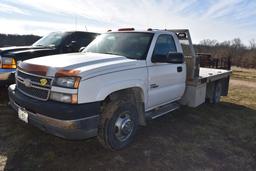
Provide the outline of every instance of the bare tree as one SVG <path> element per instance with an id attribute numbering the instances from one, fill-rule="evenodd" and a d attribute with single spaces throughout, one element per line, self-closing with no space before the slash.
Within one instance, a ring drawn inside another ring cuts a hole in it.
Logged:
<path id="1" fill-rule="evenodd" d="M 254 39 L 252 39 L 249 41 L 250 45 L 250 49 L 256 49 L 256 40 Z"/>
<path id="2" fill-rule="evenodd" d="M 204 46 L 216 46 L 218 43 L 218 41 L 216 40 L 205 39 L 199 42 L 201 43 L 198 43 Z"/>
<path id="3" fill-rule="evenodd" d="M 241 67 L 254 68 L 256 68 L 256 39 L 253 39 L 248 42 L 250 43 L 249 47 L 247 47 L 243 44 L 240 38 L 236 38 L 230 41 L 226 41 L 218 43 L 216 40 L 209 40 L 211 39 L 202 40 L 199 45 L 195 46 L 198 53 L 211 53 L 214 58 L 221 58 L 230 57 L 233 65 Z"/>

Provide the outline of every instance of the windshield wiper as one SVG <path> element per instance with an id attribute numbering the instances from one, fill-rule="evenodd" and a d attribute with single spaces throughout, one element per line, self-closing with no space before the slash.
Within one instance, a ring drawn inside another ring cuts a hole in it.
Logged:
<path id="1" fill-rule="evenodd" d="M 104 54 L 108 54 L 113 55 L 122 56 L 122 55 L 111 52 L 96 52 L 84 51 L 86 53 L 95 53 Z"/>
<path id="2" fill-rule="evenodd" d="M 112 52 L 103 52 L 105 53 L 101 52 L 104 54 L 108 54 L 115 55 L 121 56 L 120 55 Z"/>
<path id="3" fill-rule="evenodd" d="M 46 47 L 55 47 L 55 44 L 49 44 L 51 45 L 47 45 Z"/>
<path id="4" fill-rule="evenodd" d="M 55 47 L 55 45 L 53 44 L 47 45 L 43 45 L 40 44 L 36 45 L 33 46 L 37 47 Z"/>

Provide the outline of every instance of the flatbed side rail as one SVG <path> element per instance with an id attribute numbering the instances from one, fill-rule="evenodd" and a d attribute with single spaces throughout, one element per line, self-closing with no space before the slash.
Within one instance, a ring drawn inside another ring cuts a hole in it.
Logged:
<path id="1" fill-rule="evenodd" d="M 208 53 L 197 53 L 198 56 L 200 60 L 200 67 L 214 68 L 218 69 L 222 69 L 231 70 L 231 58 L 229 57 L 217 57 L 217 58 L 212 56 L 212 54 Z"/>

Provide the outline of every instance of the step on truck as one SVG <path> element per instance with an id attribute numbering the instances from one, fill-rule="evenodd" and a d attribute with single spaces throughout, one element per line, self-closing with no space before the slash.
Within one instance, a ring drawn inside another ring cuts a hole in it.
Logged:
<path id="1" fill-rule="evenodd" d="M 136 31 L 132 28 L 110 31 L 99 36 L 80 53 L 67 54 L 55 56 L 48 56 L 27 60 L 18 64 L 16 75 L 16 84 L 9 86 L 9 94 L 10 104 L 22 121 L 35 126 L 48 133 L 67 139 L 84 139 L 96 136 L 105 147 L 116 150 L 124 148 L 132 142 L 139 126 L 146 125 L 148 119 L 154 119 L 170 112 L 182 106 L 196 107 L 203 103 L 207 100 L 212 103 L 219 103 L 221 96 L 228 95 L 229 79 L 231 74 L 230 70 L 207 68 L 200 68 L 200 63 L 193 47 L 189 30 L 158 30 Z"/>

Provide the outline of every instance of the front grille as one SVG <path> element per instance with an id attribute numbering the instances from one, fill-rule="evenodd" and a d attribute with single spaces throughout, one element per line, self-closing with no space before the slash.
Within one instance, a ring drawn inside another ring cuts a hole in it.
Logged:
<path id="1" fill-rule="evenodd" d="M 19 90 L 24 94 L 33 98 L 46 101 L 49 98 L 51 85 L 52 79 L 41 76 L 33 75 L 28 73 L 24 73 L 24 72 L 18 70 L 16 74 L 16 82 L 18 90 Z M 40 80 L 43 79 L 47 80 L 47 82 L 45 85 L 41 85 Z"/>
<path id="2" fill-rule="evenodd" d="M 50 78 L 46 78 L 41 76 L 33 75 L 25 73 L 19 70 L 17 72 L 17 77 L 18 77 L 24 80 L 24 79 L 28 79 L 37 84 L 40 86 L 40 80 L 42 79 L 46 79 L 47 81 L 47 85 L 46 83 L 45 87 L 50 87 L 51 83 L 51 79 Z"/>
<path id="3" fill-rule="evenodd" d="M 27 87 L 22 83 L 18 81 L 17 84 L 18 89 L 23 93 L 24 93 L 24 94 L 37 99 L 43 100 L 47 100 L 49 95 L 49 90 L 37 89 L 39 88 L 31 87 Z"/>

